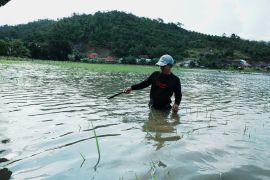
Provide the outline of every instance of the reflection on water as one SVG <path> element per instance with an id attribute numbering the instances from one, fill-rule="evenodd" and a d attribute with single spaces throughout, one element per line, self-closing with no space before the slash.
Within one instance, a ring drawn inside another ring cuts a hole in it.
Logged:
<path id="1" fill-rule="evenodd" d="M 149 94 L 149 88 L 129 94 L 124 94 L 109 100 L 106 98 L 121 90 L 125 87 L 138 82 L 147 77 L 147 74 L 118 73 L 95 73 L 76 69 L 45 65 L 35 65 L 26 63 L 17 65 L 0 65 L 0 169 L 5 167 L 12 171 L 12 179 L 137 179 L 149 179 L 153 178 L 160 179 L 269 179 L 270 175 L 269 131 L 270 123 L 270 76 L 266 74 L 246 74 L 231 72 L 223 72 L 204 70 L 176 71 L 175 74 L 181 78 L 183 92 L 183 98 L 178 115 L 167 112 L 162 112 L 148 108 Z M 93 169 L 98 159 L 97 147 L 91 121 L 97 134 L 101 155 L 101 159 L 96 171 Z"/>
<path id="2" fill-rule="evenodd" d="M 177 134 L 176 124 L 177 126 L 180 122 L 180 118 L 178 114 L 174 113 L 170 113 L 170 111 L 164 111 L 156 110 L 152 107 L 149 113 L 149 119 L 144 122 L 143 131 L 148 133 L 146 134 L 147 139 L 151 139 L 157 142 L 156 147 L 157 145 L 156 150 L 160 149 L 164 144 L 167 141 L 176 141 L 182 138 Z"/>

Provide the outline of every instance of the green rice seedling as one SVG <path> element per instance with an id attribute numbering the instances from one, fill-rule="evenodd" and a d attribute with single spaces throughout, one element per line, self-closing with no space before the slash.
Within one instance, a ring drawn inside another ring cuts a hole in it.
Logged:
<path id="1" fill-rule="evenodd" d="M 246 125 L 245 124 L 244 132 L 244 136 L 247 130 L 248 129 Z"/>
<path id="2" fill-rule="evenodd" d="M 139 180 L 136 174 L 135 172 L 135 176 L 136 180 Z"/>
<path id="3" fill-rule="evenodd" d="M 153 180 L 156 180 L 156 174 L 155 176 L 157 168 L 154 162 L 152 160 L 150 163 L 151 170 L 150 168 L 151 174 L 151 176 Z"/>
<path id="4" fill-rule="evenodd" d="M 95 172 L 98 164 L 99 164 L 101 155 L 100 154 L 100 148 L 97 135 L 96 136 L 96 132 L 92 122 L 91 123 L 93 130 L 96 142 L 96 145 L 98 153 L 98 160 L 94 167 Z"/>
<path id="5" fill-rule="evenodd" d="M 83 160 L 80 167 L 82 167 L 86 159 L 85 158 L 82 154 L 81 152 L 80 154 Z"/>
<path id="6" fill-rule="evenodd" d="M 81 156 L 84 162 L 86 160 L 84 156 L 80 153 Z"/>

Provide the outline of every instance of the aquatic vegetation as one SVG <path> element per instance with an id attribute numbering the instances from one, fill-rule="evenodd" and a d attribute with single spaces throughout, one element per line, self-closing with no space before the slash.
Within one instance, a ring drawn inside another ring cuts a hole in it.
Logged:
<path id="1" fill-rule="evenodd" d="M 94 167 L 95 171 L 96 170 L 98 163 L 99 165 L 101 155 L 100 152 L 100 148 L 98 138 L 94 127 L 92 121 L 91 123 L 93 130 L 96 142 L 96 145 L 98 153 L 98 160 Z"/>
<path id="2" fill-rule="evenodd" d="M 80 153 L 80 154 L 84 161 L 86 160 L 84 156 Z"/>
<path id="3" fill-rule="evenodd" d="M 135 176 L 136 180 L 139 180 L 136 174 L 135 172 Z"/>
<path id="4" fill-rule="evenodd" d="M 86 159 L 85 158 L 82 154 L 81 152 L 80 154 L 83 160 L 80 167 L 82 167 Z"/>
<path id="5" fill-rule="evenodd" d="M 79 128 L 79 133 L 81 130 L 81 126 L 79 125 L 78 124 Z"/>
<path id="6" fill-rule="evenodd" d="M 101 156 L 100 152 L 100 148 L 97 134 L 96 133 L 95 129 L 92 122 L 91 123 L 94 135 L 95 141 L 96 141 L 96 145 L 98 153 L 98 159 L 94 167 L 95 172 L 96 170 L 96 169 L 100 161 Z M 83 160 L 81 166 L 81 168 L 84 163 L 86 159 L 81 152 L 80 154 Z M 79 126 L 81 130 L 81 126 L 79 124 Z"/>
<path id="7" fill-rule="evenodd" d="M 156 174 L 157 168 L 154 162 L 152 160 L 150 163 L 150 173 L 153 180 L 156 180 Z"/>
<path id="8" fill-rule="evenodd" d="M 243 135 L 244 133 L 244 136 L 248 128 L 246 124 L 245 126 Z"/>
<path id="9" fill-rule="evenodd" d="M 210 116 L 210 122 L 212 119 L 212 115 L 213 111 L 211 111 Z"/>

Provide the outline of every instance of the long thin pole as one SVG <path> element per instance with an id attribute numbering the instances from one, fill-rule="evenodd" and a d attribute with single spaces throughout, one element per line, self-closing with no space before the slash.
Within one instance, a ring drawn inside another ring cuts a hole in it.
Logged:
<path id="1" fill-rule="evenodd" d="M 125 92 L 120 92 L 118 93 L 113 95 L 107 98 L 109 99 L 113 98 L 124 93 Z"/>

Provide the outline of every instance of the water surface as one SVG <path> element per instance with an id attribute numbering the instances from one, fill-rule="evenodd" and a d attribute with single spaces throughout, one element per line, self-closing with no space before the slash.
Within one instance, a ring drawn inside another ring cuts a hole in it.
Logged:
<path id="1" fill-rule="evenodd" d="M 183 97 L 180 111 L 177 115 L 170 113 L 164 113 L 149 109 L 147 105 L 149 97 L 149 88 L 123 95 L 107 101 L 107 97 L 123 89 L 146 78 L 148 74 L 93 72 L 48 65 L 36 65 L 28 63 L 8 65 L 0 64 L 0 157 L 3 161 L 0 166 L 9 168 L 13 172 L 12 179 L 137 179 L 207 179 L 270 179 L 270 143 L 269 139 L 270 115 L 270 74 L 245 73 L 202 70 L 194 70 L 186 71 L 176 70 L 175 74 L 181 78 Z M 96 142 L 91 122 L 97 134 L 101 152 L 101 158 L 96 170 L 93 169 L 98 159 Z M 84 162 L 82 156 L 86 159 Z"/>

